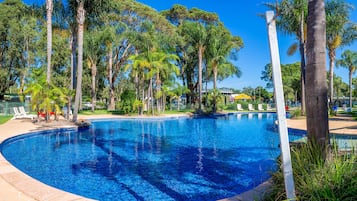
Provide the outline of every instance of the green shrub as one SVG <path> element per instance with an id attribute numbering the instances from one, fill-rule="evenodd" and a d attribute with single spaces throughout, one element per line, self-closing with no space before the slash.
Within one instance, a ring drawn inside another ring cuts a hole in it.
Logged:
<path id="1" fill-rule="evenodd" d="M 342 154 L 338 152 L 336 148 L 334 150 L 328 160 L 324 160 L 322 156 L 318 154 L 317 147 L 313 142 L 299 146 L 293 146 L 291 150 L 291 155 L 297 200 L 310 200 L 314 201 L 325 200 L 357 200 L 357 158 L 355 153 L 349 154 Z M 281 168 L 276 172 L 272 174 L 272 182 L 273 182 L 271 194 L 264 199 L 267 200 L 286 200 L 282 170 Z M 279 161 L 279 166 L 281 167 L 281 161 Z"/>
<path id="2" fill-rule="evenodd" d="M 291 117 L 292 118 L 296 118 L 301 116 L 301 109 L 296 109 L 292 111 L 290 111 Z"/>
<path id="3" fill-rule="evenodd" d="M 233 104 L 227 104 L 224 109 L 229 110 L 237 110 L 237 104 L 235 103 L 231 103 Z"/>
<path id="4" fill-rule="evenodd" d="M 135 91 L 131 90 L 125 90 L 121 95 L 121 101 L 116 102 L 116 108 L 117 108 L 122 111 L 126 114 L 130 113 L 134 111 L 133 105 L 135 100 Z"/>

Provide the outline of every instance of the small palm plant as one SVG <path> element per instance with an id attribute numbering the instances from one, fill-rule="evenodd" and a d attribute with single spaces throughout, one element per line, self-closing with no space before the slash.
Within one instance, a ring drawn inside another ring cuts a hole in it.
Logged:
<path id="1" fill-rule="evenodd" d="M 39 114 L 41 111 L 45 113 L 45 120 L 48 121 L 51 111 L 56 113 L 60 112 L 60 106 L 64 105 L 67 101 L 67 95 L 63 91 L 64 89 L 55 86 L 46 82 L 46 75 L 42 69 L 38 69 L 33 71 L 32 78 L 28 85 L 23 93 L 31 95 L 31 102 L 32 110 L 36 111 Z"/>

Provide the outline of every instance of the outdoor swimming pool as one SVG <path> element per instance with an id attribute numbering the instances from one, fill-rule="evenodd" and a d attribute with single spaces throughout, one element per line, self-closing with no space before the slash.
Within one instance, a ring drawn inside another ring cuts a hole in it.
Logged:
<path id="1" fill-rule="evenodd" d="M 271 129 L 275 119 L 275 114 L 269 113 L 259 114 L 238 114 L 217 118 L 130 119 L 94 120 L 91 128 L 77 131 L 72 130 L 48 131 L 8 139 L 1 146 L 2 153 L 7 160 L 22 171 L 35 178 L 49 185 L 77 194 L 87 197 L 100 200 L 215 200 L 233 196 L 253 188 L 269 178 L 269 172 L 276 170 L 275 159 L 279 154 L 279 135 Z M 301 135 L 290 135 L 290 140 L 300 139 Z"/>

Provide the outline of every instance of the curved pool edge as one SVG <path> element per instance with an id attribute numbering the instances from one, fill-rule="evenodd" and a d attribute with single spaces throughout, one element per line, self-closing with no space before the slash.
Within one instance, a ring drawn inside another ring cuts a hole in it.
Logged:
<path id="1" fill-rule="evenodd" d="M 55 201 L 59 200 L 64 201 L 88 201 L 93 200 L 58 189 L 45 184 L 29 176 L 18 169 L 5 159 L 5 158 L 0 151 L 0 198 L 5 198 L 4 200 L 30 201 L 35 200 L 48 200 Z M 4 124 L 0 125 L 0 143 L 2 143 L 8 139 L 21 135 L 33 134 L 34 133 L 49 130 L 63 129 L 74 128 L 73 126 L 49 127 L 43 127 L 34 124 L 28 120 L 18 120 L 10 120 Z"/>
<path id="2" fill-rule="evenodd" d="M 271 179 L 268 179 L 268 180 L 262 183 L 253 189 L 251 190 L 249 190 L 238 195 L 228 198 L 226 198 L 218 200 L 219 201 L 245 201 L 262 200 L 270 191 L 270 187 L 272 186 Z"/>
<path id="3" fill-rule="evenodd" d="M 59 200 L 64 201 L 77 200 L 89 201 L 94 200 L 58 189 L 45 184 L 33 178 L 22 172 L 5 159 L 0 151 L 0 190 L 0 198 L 17 198 L 18 201 L 41 200 L 48 200 L 55 201 Z M 8 122 L 0 126 L 0 144 L 9 139 L 18 136 L 32 134 L 47 130 L 53 130 L 67 128 L 74 128 L 73 126 L 69 127 L 68 126 L 50 127 L 45 128 L 34 124 L 27 120 L 9 120 Z M 221 201 L 246 200 L 251 200 L 248 198 L 256 198 L 268 189 L 270 185 L 269 179 L 253 189 L 232 197 L 221 199 Z M 138 117 L 119 117 L 108 115 L 103 116 L 97 116 L 94 118 L 84 118 L 89 120 L 93 120 L 109 118 L 116 118 L 133 119 Z M 173 114 L 165 118 L 176 118 Z M 179 117 L 189 117 L 189 115 L 179 115 Z M 158 117 L 162 119 L 166 117 Z M 140 116 L 138 119 L 142 119 Z"/>

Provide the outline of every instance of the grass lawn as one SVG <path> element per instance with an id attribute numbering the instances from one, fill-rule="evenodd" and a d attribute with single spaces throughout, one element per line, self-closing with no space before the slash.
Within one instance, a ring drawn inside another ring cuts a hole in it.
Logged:
<path id="1" fill-rule="evenodd" d="M 7 116 L 3 115 L 0 115 L 0 124 L 4 124 L 5 123 L 12 118 L 12 116 L 6 115 Z"/>

